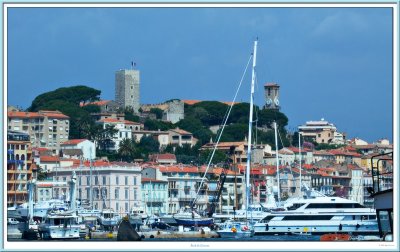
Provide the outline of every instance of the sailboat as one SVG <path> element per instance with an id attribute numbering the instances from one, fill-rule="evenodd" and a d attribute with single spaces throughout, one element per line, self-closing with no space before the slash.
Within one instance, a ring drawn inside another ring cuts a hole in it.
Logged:
<path id="1" fill-rule="evenodd" d="M 258 41 L 256 40 L 254 43 L 253 59 L 252 76 L 251 87 L 250 102 L 249 121 L 247 153 L 246 174 L 246 201 L 245 205 L 246 213 L 246 218 L 245 222 L 240 222 L 233 220 L 227 220 L 224 224 L 220 226 L 221 229 L 217 231 L 221 238 L 235 238 L 250 237 L 254 235 L 254 230 L 252 226 L 252 219 L 249 223 L 249 218 L 251 218 L 251 211 L 249 217 L 247 210 L 250 205 L 250 174 L 251 152 L 252 126 L 253 118 L 254 91 L 255 77 L 256 58 L 257 46 Z"/>

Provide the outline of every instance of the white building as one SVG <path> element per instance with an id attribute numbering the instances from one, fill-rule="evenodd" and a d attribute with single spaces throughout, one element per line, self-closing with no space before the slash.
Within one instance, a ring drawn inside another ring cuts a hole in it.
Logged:
<path id="1" fill-rule="evenodd" d="M 81 150 L 82 152 L 82 158 L 86 160 L 92 160 L 96 158 L 96 150 L 95 143 L 90 141 L 87 139 L 71 139 L 61 144 L 61 151 L 62 149 L 64 155 L 66 154 L 68 155 L 69 150 Z"/>
<path id="2" fill-rule="evenodd" d="M 60 168 L 55 172 L 48 174 L 56 181 L 71 181 L 72 171 L 75 171 L 77 176 L 77 198 L 83 200 L 91 201 L 90 194 L 90 189 L 92 189 L 92 195 L 93 205 L 95 209 L 111 208 L 122 214 L 130 212 L 130 210 L 143 207 L 143 203 L 141 193 L 141 167 L 131 163 L 117 162 L 110 163 L 102 161 L 97 161 L 92 163 L 92 172 L 90 177 L 90 163 L 86 161 L 83 165 Z M 55 186 L 53 189 L 53 194 L 55 198 L 66 198 L 70 195 L 68 186 Z"/>
<path id="3" fill-rule="evenodd" d="M 133 136 L 132 131 L 136 131 L 140 130 L 143 126 L 142 124 L 126 120 L 119 120 L 115 118 L 105 118 L 95 122 L 102 125 L 103 129 L 104 129 L 109 125 L 114 126 L 114 128 L 119 131 L 114 135 L 112 140 L 114 144 L 114 145 L 109 148 L 109 150 L 118 151 L 120 142 L 124 139 L 126 138 L 131 140 Z"/>
<path id="4" fill-rule="evenodd" d="M 305 125 L 299 126 L 299 131 L 305 139 L 314 141 L 318 143 L 333 143 L 334 137 L 335 139 L 334 133 L 338 131 L 337 130 L 335 126 L 322 118 L 320 121 L 307 121 Z"/>

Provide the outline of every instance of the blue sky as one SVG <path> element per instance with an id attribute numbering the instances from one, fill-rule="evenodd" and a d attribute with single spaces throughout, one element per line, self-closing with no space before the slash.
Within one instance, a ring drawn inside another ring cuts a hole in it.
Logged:
<path id="1" fill-rule="evenodd" d="M 15 8 L 8 11 L 8 104 L 28 108 L 36 95 L 62 87 L 76 85 L 86 85 L 102 91 L 101 99 L 114 99 L 114 75 L 116 70 L 130 67 L 130 61 L 134 61 L 141 72 L 141 103 L 157 103 L 174 98 L 229 101 L 233 96 L 252 49 L 254 38 L 259 37 L 255 102 L 261 106 L 265 104 L 263 86 L 267 82 L 277 82 L 281 87 L 280 101 L 282 110 L 289 118 L 289 130 L 293 130 L 299 125 L 311 120 L 318 120 L 322 118 L 335 124 L 340 132 L 347 132 L 348 138 L 357 137 L 370 141 L 385 137 L 392 141 L 393 110 L 392 106 L 392 13 L 390 8 Z M 249 102 L 250 70 L 239 95 L 239 101 Z"/>

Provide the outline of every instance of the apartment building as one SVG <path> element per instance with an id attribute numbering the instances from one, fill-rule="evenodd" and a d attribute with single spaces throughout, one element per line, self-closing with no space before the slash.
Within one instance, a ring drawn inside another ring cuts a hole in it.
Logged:
<path id="1" fill-rule="evenodd" d="M 335 138 L 335 132 L 337 132 L 337 130 L 335 126 L 322 118 L 320 121 L 307 121 L 305 125 L 299 126 L 299 132 L 303 135 L 304 139 L 314 141 L 317 143 L 333 143 L 333 142 Z"/>
<path id="2" fill-rule="evenodd" d="M 29 134 L 21 132 L 13 131 L 8 131 L 7 134 L 7 206 L 11 206 L 21 204 L 27 201 L 28 197 L 27 186 L 27 182 L 32 179 L 32 162 L 31 157 L 32 153 L 31 148 L 31 144 Z"/>
<path id="3" fill-rule="evenodd" d="M 53 153 L 57 154 L 61 144 L 62 143 L 68 140 L 69 134 L 69 117 L 58 111 L 47 111 L 41 110 L 37 112 L 8 111 L 8 130 L 19 131 L 25 132 L 29 134 L 32 147 L 44 147 L 53 151 Z"/>

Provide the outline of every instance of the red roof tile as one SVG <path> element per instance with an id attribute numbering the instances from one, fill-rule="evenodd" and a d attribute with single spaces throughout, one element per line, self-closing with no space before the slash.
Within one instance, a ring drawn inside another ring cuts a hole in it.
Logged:
<path id="1" fill-rule="evenodd" d="M 89 140 L 87 139 L 72 139 L 70 140 L 69 140 L 65 142 L 64 142 L 60 145 L 76 145 L 84 141 Z"/>
<path id="2" fill-rule="evenodd" d="M 60 160 L 61 159 L 57 156 L 41 156 L 40 158 L 40 162 L 59 162 Z"/>
<path id="3" fill-rule="evenodd" d="M 60 119 L 69 119 L 69 117 L 65 115 L 58 111 L 48 111 L 30 112 L 12 111 L 8 111 L 7 115 L 11 118 L 35 118 L 46 117 Z"/>

